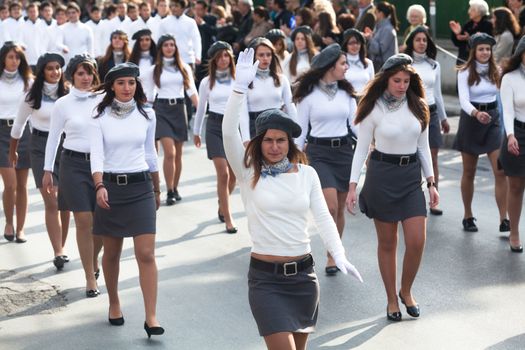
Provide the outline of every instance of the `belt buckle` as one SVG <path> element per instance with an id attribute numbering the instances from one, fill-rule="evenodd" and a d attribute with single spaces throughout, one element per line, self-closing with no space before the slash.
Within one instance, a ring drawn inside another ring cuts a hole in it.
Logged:
<path id="1" fill-rule="evenodd" d="M 12 127 L 14 123 L 14 119 L 8 119 L 7 118 L 6 123 L 8 127 Z"/>
<path id="2" fill-rule="evenodd" d="M 289 262 L 283 264 L 283 270 L 284 276 L 290 276 L 297 275 L 298 272 L 297 267 L 297 262 Z M 288 267 L 293 267 L 293 270 L 290 270 L 293 272 L 289 272 Z"/>
<path id="3" fill-rule="evenodd" d="M 405 166 L 409 165 L 410 161 L 410 156 L 405 156 L 407 155 L 400 157 L 399 166 Z"/>
<path id="4" fill-rule="evenodd" d="M 478 110 L 481 111 L 487 111 L 488 109 L 488 104 L 486 103 L 479 103 L 478 106 Z"/>
<path id="5" fill-rule="evenodd" d="M 117 184 L 118 185 L 127 185 L 128 183 L 128 179 L 127 174 L 120 174 L 116 176 Z"/>
<path id="6" fill-rule="evenodd" d="M 336 139 L 332 139 L 330 140 L 331 146 L 331 148 L 340 148 L 341 146 L 341 139 L 339 138 L 334 138 Z"/>
<path id="7" fill-rule="evenodd" d="M 168 100 L 168 104 L 171 105 L 176 105 L 177 103 L 177 99 L 175 98 L 169 98 Z"/>
<path id="8" fill-rule="evenodd" d="M 86 161 L 90 161 L 90 153 L 84 153 L 85 162 Z"/>

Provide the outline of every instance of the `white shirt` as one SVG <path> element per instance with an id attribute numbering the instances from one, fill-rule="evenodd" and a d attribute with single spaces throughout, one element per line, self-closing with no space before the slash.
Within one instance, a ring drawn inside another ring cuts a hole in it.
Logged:
<path id="1" fill-rule="evenodd" d="M 90 153 L 90 146 L 89 127 L 92 117 L 93 111 L 102 99 L 102 95 L 94 95 L 90 92 L 84 92 L 72 87 L 69 94 L 58 99 L 53 108 L 51 115 L 51 120 L 49 134 L 46 145 L 44 171 L 52 171 L 55 161 L 56 154 L 62 133 L 66 133 L 66 137 L 62 146 L 66 149 L 84 153 Z"/>
<path id="2" fill-rule="evenodd" d="M 157 42 L 159 37 L 160 27 L 161 22 L 164 18 L 163 18 L 158 14 L 155 16 L 150 18 L 149 22 L 148 20 L 148 25 L 150 29 L 152 32 L 152 37 L 155 42 Z M 166 18 L 167 17 L 169 16 L 164 17 Z"/>
<path id="3" fill-rule="evenodd" d="M 425 91 L 426 99 L 428 106 L 436 104 L 438 116 L 440 121 L 447 119 L 441 89 L 441 71 L 439 62 L 435 61 L 436 66 L 434 67 L 427 61 L 420 62 L 414 62 L 412 65 L 422 80 Z"/>
<path id="4" fill-rule="evenodd" d="M 353 159 L 350 180 L 351 183 L 358 183 L 363 165 L 368 155 L 370 145 L 375 139 L 375 147 L 378 151 L 389 154 L 400 155 L 417 154 L 422 166 L 422 170 L 426 178 L 433 176 L 433 171 L 428 136 L 428 126 L 421 132 L 421 124 L 408 107 L 407 101 L 397 111 L 388 111 L 381 100 L 379 100 L 372 111 L 359 125 L 359 136 Z M 386 177 L 384 181 L 389 181 Z"/>
<path id="5" fill-rule="evenodd" d="M 60 27 L 62 31 L 63 37 L 63 44 L 69 49 L 69 53 L 65 54 L 66 65 L 72 57 L 78 54 L 88 54 L 94 57 L 94 38 L 92 30 L 85 24 L 78 21 L 74 23 L 68 22 L 61 26 Z"/>
<path id="6" fill-rule="evenodd" d="M 17 139 L 21 138 L 27 122 L 29 119 L 32 128 L 41 131 L 49 131 L 50 119 L 53 108 L 56 101 L 50 99 L 50 98 L 43 96 L 39 110 L 31 107 L 32 103 L 27 102 L 24 98 L 20 104 L 18 112 L 11 130 L 11 137 Z"/>
<path id="7" fill-rule="evenodd" d="M 143 18 L 139 16 L 138 19 L 133 22 L 130 22 L 126 29 L 126 33 L 128 34 L 129 44 L 130 49 L 132 49 L 134 45 L 135 41 L 135 40 L 132 39 L 133 34 L 134 34 L 138 31 L 144 29 L 148 29 L 152 30 L 150 26 L 150 22 L 152 21 L 153 17 L 149 17 L 147 21 L 144 21 Z"/>
<path id="8" fill-rule="evenodd" d="M 163 68 L 160 78 L 160 88 L 155 84 L 153 78 L 153 73 L 155 65 L 151 66 L 147 73 L 145 75 L 143 79 L 145 82 L 145 86 L 153 90 L 146 94 L 148 101 L 153 101 L 155 97 L 165 99 L 184 98 L 184 91 L 191 97 L 192 95 L 197 94 L 197 89 L 194 82 L 192 70 L 188 65 L 183 63 L 183 68 L 188 73 L 189 81 L 189 89 L 184 90 L 183 78 L 182 74 L 177 70 L 167 69 Z"/>
<path id="9" fill-rule="evenodd" d="M 0 119 L 7 120 L 14 120 L 17 115 L 20 104 L 24 97 L 26 93 L 24 90 L 24 83 L 22 77 L 18 76 L 14 82 L 10 84 L 3 80 L 1 77 L 2 72 L 0 72 Z"/>
<path id="10" fill-rule="evenodd" d="M 110 107 L 107 107 L 103 114 L 99 117 L 92 119 L 90 125 L 90 135 L 91 141 L 90 154 L 91 169 L 92 173 L 99 172 L 122 173 L 131 173 L 149 170 L 151 172 L 158 172 L 157 157 L 155 146 L 155 131 L 156 121 L 154 111 L 150 108 L 144 108 L 147 114 L 149 119 L 147 119 L 141 114 L 137 108 L 128 116 L 122 119 L 116 118 L 110 115 Z"/>
<path id="11" fill-rule="evenodd" d="M 291 84 L 295 83 L 295 82 L 300 75 L 310 69 L 310 62 L 309 57 L 307 52 L 299 53 L 297 59 L 296 70 L 296 74 L 292 75 L 290 71 L 290 62 L 292 55 L 289 55 L 284 59 L 282 67 L 283 67 L 283 72 Z"/>
<path id="12" fill-rule="evenodd" d="M 304 98 L 297 106 L 298 114 L 298 122 L 302 129 L 302 133 L 295 141 L 299 149 L 303 149 L 308 132 L 312 137 L 319 137 L 323 138 L 330 137 L 332 138 L 346 136 L 348 133 L 348 126 L 355 127 L 353 122 L 357 108 L 355 98 L 351 97 L 344 91 L 339 89 L 333 99 L 330 99 L 328 95 L 316 86 L 311 93 Z M 309 125 L 312 127 L 309 133 Z M 357 136 L 357 129 L 355 133 Z"/>
<path id="13" fill-rule="evenodd" d="M 209 85 L 209 76 L 202 79 L 199 88 L 199 102 L 195 117 L 193 133 L 196 135 L 200 136 L 202 132 L 202 128 L 204 119 L 204 115 L 209 103 L 209 111 L 219 114 L 224 115 L 227 101 L 232 91 L 234 81 L 231 79 L 229 83 L 221 83 L 216 80 L 213 89 L 210 90 Z"/>
<path id="14" fill-rule="evenodd" d="M 373 79 L 375 74 L 374 69 L 373 63 L 369 58 L 364 58 L 367 63 L 366 69 L 359 59 L 359 55 L 355 55 L 347 54 L 346 56 L 349 67 L 345 74 L 345 79 L 351 83 L 354 89 L 358 95 L 362 94 L 367 83 Z"/>
<path id="15" fill-rule="evenodd" d="M 483 103 L 490 103 L 496 101 L 498 90 L 497 85 L 482 77 L 479 84 L 475 84 L 471 86 L 468 85 L 468 80 L 469 74 L 468 70 L 459 71 L 457 76 L 458 86 L 458 93 L 461 107 L 463 111 L 470 115 L 475 108 L 470 102 Z"/>
<path id="16" fill-rule="evenodd" d="M 48 40 L 47 35 L 48 32 L 46 23 L 39 18 L 38 17 L 34 23 L 29 19 L 24 22 L 22 29 L 21 45 L 25 48 L 25 54 L 29 65 L 36 65 L 39 56 L 46 52 Z"/>
<path id="17" fill-rule="evenodd" d="M 514 134 L 514 119 L 515 119 L 521 122 L 525 122 L 525 94 L 523 91 L 525 87 L 525 79 L 524 74 L 520 72 L 520 68 L 515 70 L 504 75 L 501 82 L 501 99 L 503 108 L 504 124 L 507 135 Z"/>
<path id="18" fill-rule="evenodd" d="M 25 22 L 24 18 L 25 17 L 21 16 L 17 19 L 10 17 L 2 22 L 3 26 L 2 31 L 4 31 L 4 41 L 22 42 L 23 29 Z"/>
<path id="19" fill-rule="evenodd" d="M 223 124 L 224 147 L 227 158 L 239 182 L 243 203 L 245 207 L 250 235 L 253 245 L 251 251 L 255 253 L 280 256 L 297 256 L 309 253 L 311 250 L 309 234 L 307 230 L 309 213 L 311 213 L 325 246 L 333 256 L 344 254 L 344 248 L 339 237 L 337 229 L 328 209 L 322 193 L 319 179 L 314 169 L 306 165 L 298 165 L 298 172 L 281 174 L 275 177 L 269 176 L 260 178 L 256 186 L 252 189 L 253 168 L 245 168 L 243 164 L 244 148 L 238 130 L 240 116 L 244 101 L 244 95 L 233 92 L 227 104 Z"/>
<path id="20" fill-rule="evenodd" d="M 110 42 L 109 36 L 106 32 L 106 24 L 107 20 L 100 20 L 97 24 L 92 20 L 90 20 L 85 23 L 92 30 L 93 34 L 93 39 L 94 53 L 95 57 L 103 56 Z"/>
<path id="21" fill-rule="evenodd" d="M 170 34 L 174 36 L 176 40 L 176 44 L 183 62 L 190 64 L 194 64 L 196 60 L 201 60 L 202 50 L 201 36 L 196 23 L 195 20 L 184 14 L 178 18 L 174 15 L 168 16 L 161 21 L 159 28 L 159 36 L 166 34 Z"/>

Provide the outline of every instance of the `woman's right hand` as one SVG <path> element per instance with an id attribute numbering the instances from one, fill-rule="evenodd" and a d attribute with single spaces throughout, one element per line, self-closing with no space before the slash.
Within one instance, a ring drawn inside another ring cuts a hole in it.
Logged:
<path id="1" fill-rule="evenodd" d="M 254 52 L 253 47 L 240 52 L 237 62 L 236 67 L 235 82 L 233 88 L 234 91 L 241 93 L 246 93 L 250 84 L 251 84 L 255 77 L 259 63 L 258 60 L 253 63 L 254 56 Z"/>
<path id="2" fill-rule="evenodd" d="M 492 117 L 487 112 L 479 111 L 478 111 L 475 116 L 478 121 L 483 124 L 487 124 L 491 122 Z"/>
<path id="3" fill-rule="evenodd" d="M 54 193 L 55 189 L 53 183 L 53 177 L 51 172 L 49 171 L 44 171 L 44 174 L 42 180 L 42 188 L 46 190 L 46 192 L 50 194 Z"/>
<path id="4" fill-rule="evenodd" d="M 508 136 L 508 141 L 507 145 L 508 149 L 508 152 L 512 154 L 512 155 L 519 156 L 519 145 L 517 140 L 513 134 L 512 134 Z"/>
<path id="5" fill-rule="evenodd" d="M 449 24 L 449 26 L 452 32 L 457 35 L 461 33 L 461 28 L 460 24 L 456 21 L 450 21 Z"/>
<path id="6" fill-rule="evenodd" d="M 110 207 L 108 201 L 108 196 L 107 189 L 104 187 L 100 187 L 96 193 L 96 199 L 98 206 L 102 208 L 103 209 L 110 209 Z"/>
<path id="7" fill-rule="evenodd" d="M 347 196 L 346 203 L 347 209 L 350 214 L 355 215 L 355 211 L 357 200 L 357 193 L 355 188 L 351 185 Z"/>
<path id="8" fill-rule="evenodd" d="M 198 148 L 202 147 L 201 146 L 201 140 L 200 136 L 196 135 L 194 135 L 194 145 Z"/>

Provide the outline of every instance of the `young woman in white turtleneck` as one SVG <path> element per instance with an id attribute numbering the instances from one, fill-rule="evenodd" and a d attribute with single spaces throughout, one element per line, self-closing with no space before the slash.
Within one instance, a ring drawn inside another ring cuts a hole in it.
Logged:
<path id="1" fill-rule="evenodd" d="M 342 47 L 346 54 L 348 68 L 345 74 L 345 78 L 351 83 L 355 91 L 358 96 L 362 94 L 367 83 L 373 79 L 375 72 L 373 62 L 366 57 L 367 53 L 366 46 L 363 35 L 355 29 L 349 29 L 344 32 Z"/>
<path id="2" fill-rule="evenodd" d="M 2 122 L 2 127 L 9 127 L 13 122 L 17 114 L 20 103 L 29 89 L 31 84 L 31 71 L 29 67 L 22 48 L 13 43 L 6 42 L 0 51 L 0 119 Z M 28 204 L 27 181 L 29 169 L 18 169 L 11 165 L 10 167 L 0 167 L 0 172 L 4 185 L 4 190 L 2 198 L 4 215 L 5 215 L 6 223 L 4 230 L 4 237 L 10 241 L 16 238 L 16 242 L 21 243 L 26 242 L 24 231 L 23 232 Z M 9 139 L 2 140 L 5 145 L 6 159 L 7 157 Z M 13 216 L 16 208 L 16 228 L 13 222 Z M 29 136 L 27 131 L 24 137 L 26 141 Z"/>
<path id="3" fill-rule="evenodd" d="M 103 79 L 108 71 L 116 65 L 122 63 L 127 62 L 129 59 L 131 54 L 128 45 L 128 36 L 124 31 L 120 30 L 115 30 L 111 35 L 111 39 L 110 43 L 107 48 L 105 54 L 97 59 L 98 69 L 98 74 L 101 79 Z"/>
<path id="4" fill-rule="evenodd" d="M 153 41 L 151 31 L 141 30 L 139 35 L 134 35 L 135 41 L 129 60 L 129 62 L 135 63 L 139 67 L 140 71 L 140 77 L 144 77 L 150 68 L 154 65 L 155 61 L 157 48 L 155 42 Z M 144 87 L 144 91 L 148 91 L 149 87 Z"/>
<path id="5" fill-rule="evenodd" d="M 305 72 L 309 70 L 312 58 L 318 53 L 313 42 L 310 26 L 302 26 L 295 29 L 291 36 L 293 44 L 293 52 L 283 60 L 283 72 L 291 84 L 294 84 L 298 77 Z"/>

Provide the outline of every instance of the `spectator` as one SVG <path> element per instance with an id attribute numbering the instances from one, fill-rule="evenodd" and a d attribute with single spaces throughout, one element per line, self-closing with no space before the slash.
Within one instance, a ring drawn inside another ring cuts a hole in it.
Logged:
<path id="1" fill-rule="evenodd" d="M 377 72 L 388 58 L 398 53 L 397 35 L 398 25 L 399 23 L 396 14 L 396 9 L 394 5 L 384 1 L 377 3 L 375 11 L 376 23 L 373 33 L 370 29 L 366 28 L 364 34 L 368 41 L 369 58 L 374 62 L 374 66 Z"/>
<path id="2" fill-rule="evenodd" d="M 337 25 L 340 31 L 343 32 L 348 29 L 353 28 L 355 25 L 355 16 L 350 13 L 342 13 L 344 14 L 340 14 L 337 18 Z"/>
<path id="3" fill-rule="evenodd" d="M 523 29 L 525 25 L 525 5 L 523 4 L 523 0 L 507 0 L 507 6 L 512 12 L 515 18 L 519 23 L 520 28 L 520 32 L 523 32 Z"/>
<path id="4" fill-rule="evenodd" d="M 518 22 L 509 9 L 504 7 L 495 8 L 492 13 L 493 15 L 491 19 L 494 30 L 494 36 L 496 43 L 493 49 L 493 55 L 497 65 L 501 65 L 503 60 L 511 56 L 515 40 L 519 37 L 520 29 Z"/>
<path id="5" fill-rule="evenodd" d="M 403 34 L 403 42 L 399 49 L 400 52 L 404 52 L 406 48 L 406 41 L 411 32 L 416 28 L 420 26 L 426 27 L 426 22 L 427 20 L 425 8 L 423 6 L 415 4 L 416 5 L 412 5 L 408 8 L 406 18 L 410 25 L 406 29 Z"/>
<path id="6" fill-rule="evenodd" d="M 203 0 L 197 0 L 194 6 L 194 19 L 197 24 L 200 33 L 202 46 L 202 52 L 206 53 L 215 40 L 215 37 L 217 33 L 216 23 L 218 19 L 216 17 L 208 14 L 208 3 Z M 196 85 L 199 86 L 201 79 L 205 77 L 208 71 L 207 67 L 208 59 L 206 55 L 202 55 L 201 64 L 196 67 Z"/>
<path id="7" fill-rule="evenodd" d="M 346 5 L 346 1 L 344 0 L 332 0 L 331 2 L 337 18 L 338 17 L 341 16 L 340 15 L 349 13 L 349 11 Z"/>
<path id="8" fill-rule="evenodd" d="M 357 18 L 356 29 L 362 32 L 367 28 L 374 29 L 376 21 L 375 12 L 375 7 L 372 2 L 372 0 L 358 0 L 359 15 Z"/>
<path id="9" fill-rule="evenodd" d="M 293 13 L 287 10 L 285 4 L 285 0 L 273 0 L 272 7 L 276 14 L 274 21 L 274 28 L 279 29 L 283 26 L 293 29 L 295 24 L 292 22 L 293 18 Z"/>
<path id="10" fill-rule="evenodd" d="M 258 6 L 254 9 L 252 17 L 253 21 L 253 25 L 251 31 L 245 36 L 244 41 L 244 45 L 248 46 L 250 42 L 254 39 L 258 37 L 265 36 L 268 31 L 274 27 L 272 25 L 269 21 L 269 13 L 263 6 Z"/>
<path id="11" fill-rule="evenodd" d="M 315 16 L 312 10 L 308 8 L 302 8 L 298 10 L 297 10 L 295 14 L 295 17 L 296 27 L 303 26 L 308 26 L 312 28 L 314 27 L 314 16 Z"/>
<path id="12" fill-rule="evenodd" d="M 314 30 L 314 43 L 319 47 L 323 48 L 335 42 L 339 42 L 339 38 L 340 32 L 335 23 L 335 18 L 331 16 L 330 12 L 321 12 L 318 16 L 318 22 Z"/>

